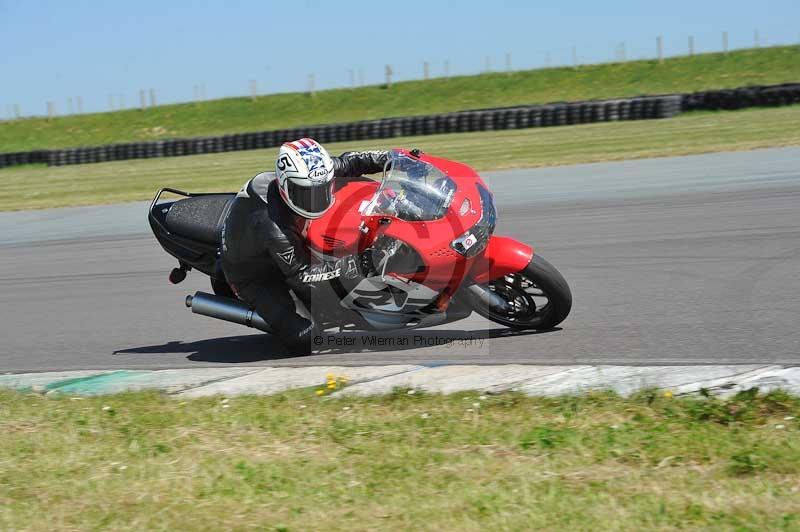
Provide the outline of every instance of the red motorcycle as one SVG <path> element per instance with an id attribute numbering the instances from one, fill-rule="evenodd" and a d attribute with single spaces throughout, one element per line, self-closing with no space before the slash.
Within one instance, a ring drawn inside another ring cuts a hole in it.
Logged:
<path id="1" fill-rule="evenodd" d="M 322 311 L 319 318 L 325 328 L 365 330 L 394 330 L 427 327 L 466 318 L 473 311 L 494 322 L 516 329 L 550 329 L 566 319 L 573 299 L 567 283 L 558 271 L 529 246 L 510 238 L 493 235 L 498 216 L 492 195 L 479 175 L 466 165 L 413 151 L 393 150 L 380 183 L 368 178 L 349 180 L 335 192 L 335 203 L 324 216 L 311 222 L 307 230 L 308 251 L 315 257 L 359 255 L 363 279 Z M 222 226 L 235 194 L 192 194 L 165 188 L 156 195 L 149 209 L 149 224 L 162 247 L 180 262 L 170 275 L 170 282 L 180 283 L 192 267 L 210 276 L 214 295 L 200 292 L 186 298 L 186 304 L 195 313 L 269 331 L 268 325 L 253 311 L 236 298 L 224 278 L 219 259 L 219 244 Z M 164 191 L 186 197 L 176 201 L 159 201 Z M 354 272 L 337 272 L 344 277 Z"/>

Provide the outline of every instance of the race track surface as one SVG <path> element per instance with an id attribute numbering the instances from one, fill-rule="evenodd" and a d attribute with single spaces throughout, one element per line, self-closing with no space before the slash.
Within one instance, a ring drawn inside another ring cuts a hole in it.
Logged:
<path id="1" fill-rule="evenodd" d="M 322 365 L 487 363 L 668 365 L 675 364 L 800 363 L 800 148 L 781 149 L 495 173 L 487 178 L 497 198 L 501 216 L 497 234 L 513 236 L 531 244 L 563 273 L 573 290 L 574 310 L 559 330 L 538 334 L 513 334 L 477 316 L 434 330 L 408 332 L 408 347 L 363 346 L 360 335 L 351 347 L 324 340 L 324 351 L 305 358 L 292 357 L 268 336 L 239 326 L 191 314 L 184 306 L 184 296 L 197 290 L 209 291 L 205 278 L 196 272 L 176 287 L 166 281 L 173 263 L 147 231 L 145 204 L 21 213 L 0 213 L 0 289 L 2 293 L 0 371 L 11 372 L 80 369 L 201 367 L 209 365 Z"/>

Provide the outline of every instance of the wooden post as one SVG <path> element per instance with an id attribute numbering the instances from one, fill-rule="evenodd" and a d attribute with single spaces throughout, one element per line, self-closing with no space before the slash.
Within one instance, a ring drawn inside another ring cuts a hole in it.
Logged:
<path id="1" fill-rule="evenodd" d="M 424 63 L 423 61 L 423 79 L 425 80 L 429 80 L 429 74 L 430 76 L 429 68 L 429 64 L 426 60 Z"/>
<path id="2" fill-rule="evenodd" d="M 722 36 L 723 51 L 726 55 L 728 52 L 728 33 L 727 31 L 723 31 Z"/>
<path id="3" fill-rule="evenodd" d="M 658 61 L 660 65 L 664 62 L 663 49 L 663 40 L 661 35 L 659 35 L 656 40 L 657 42 L 657 49 Z"/>
<path id="4" fill-rule="evenodd" d="M 82 98 L 79 96 L 77 97 L 76 98 L 77 108 L 77 112 L 80 114 L 84 113 L 83 112 Z"/>
<path id="5" fill-rule="evenodd" d="M 694 48 L 694 37 L 690 35 L 688 38 L 689 56 L 693 56 L 695 51 Z"/>
<path id="6" fill-rule="evenodd" d="M 156 102 L 156 97 L 154 89 L 150 89 L 149 91 L 150 107 L 154 107 L 157 105 Z"/>
<path id="7" fill-rule="evenodd" d="M 392 82 L 393 69 L 392 69 L 391 65 L 386 64 L 385 69 L 386 88 L 391 88 Z"/>
<path id="8" fill-rule="evenodd" d="M 56 112 L 53 102 L 48 101 L 47 104 L 47 108 L 48 118 L 52 118 L 55 116 Z"/>

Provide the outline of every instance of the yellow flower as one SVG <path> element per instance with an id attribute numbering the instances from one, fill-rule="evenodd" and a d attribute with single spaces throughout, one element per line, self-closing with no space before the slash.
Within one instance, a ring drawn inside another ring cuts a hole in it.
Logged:
<path id="1" fill-rule="evenodd" d="M 339 384 L 343 386 L 347 384 L 348 382 L 348 381 L 347 377 L 342 376 L 340 377 L 339 378 Z"/>
<path id="2" fill-rule="evenodd" d="M 329 381 L 334 380 L 336 379 L 336 375 L 332 373 L 328 373 L 326 376 L 326 379 Z"/>
<path id="3" fill-rule="evenodd" d="M 325 394 L 325 390 L 321 389 L 319 389 L 315 392 L 317 396 L 321 396 Z"/>
<path id="4" fill-rule="evenodd" d="M 670 391 L 668 390 L 663 393 L 663 397 L 668 398 L 668 399 L 673 397 L 673 393 Z"/>
<path id="5" fill-rule="evenodd" d="M 335 389 L 336 389 L 337 385 L 335 381 L 334 382 L 330 382 L 327 384 L 327 388 L 332 390 Z"/>

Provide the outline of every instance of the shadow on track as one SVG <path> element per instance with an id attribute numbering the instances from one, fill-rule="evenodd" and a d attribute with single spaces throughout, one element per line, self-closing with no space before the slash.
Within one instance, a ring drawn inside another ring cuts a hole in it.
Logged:
<path id="1" fill-rule="evenodd" d="M 374 353 L 423 349 L 438 350 L 455 344 L 468 346 L 471 342 L 481 342 L 498 338 L 544 334 L 561 330 L 557 328 L 544 331 L 517 331 L 505 328 L 475 331 L 455 330 L 414 330 L 391 333 L 365 332 L 321 333 L 311 356 L 318 356 L 358 353 Z M 289 352 L 277 339 L 267 334 L 246 335 L 206 339 L 193 342 L 172 341 L 162 344 L 117 350 L 112 354 L 143 354 L 148 355 L 188 353 L 187 359 L 194 362 L 237 363 L 247 363 L 294 358 L 303 358 Z"/>

